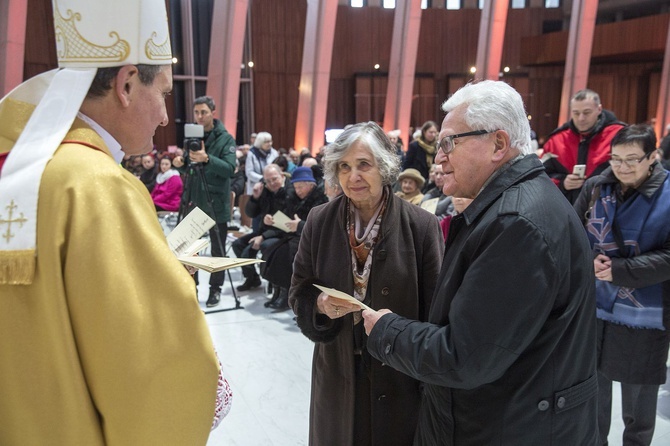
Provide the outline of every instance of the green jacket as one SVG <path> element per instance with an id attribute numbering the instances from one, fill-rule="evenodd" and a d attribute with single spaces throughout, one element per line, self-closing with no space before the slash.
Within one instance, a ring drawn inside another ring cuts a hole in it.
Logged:
<path id="1" fill-rule="evenodd" d="M 214 216 L 208 203 L 204 185 L 197 164 L 193 165 L 187 159 L 185 167 L 181 170 L 187 174 L 186 186 L 183 197 L 188 212 L 196 205 L 219 223 L 227 222 L 231 219 L 230 193 L 230 182 L 236 169 L 235 141 L 219 120 L 215 119 L 213 129 L 205 140 L 205 150 L 209 157 L 209 162 L 200 165 L 204 173 L 204 180 L 207 184 L 214 211 Z"/>

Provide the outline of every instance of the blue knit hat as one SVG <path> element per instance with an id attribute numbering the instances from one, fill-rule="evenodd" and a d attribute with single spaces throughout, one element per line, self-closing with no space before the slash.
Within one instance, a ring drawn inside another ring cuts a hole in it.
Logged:
<path id="1" fill-rule="evenodd" d="M 298 167 L 293 171 L 291 179 L 291 183 L 301 182 L 308 182 L 317 183 L 313 175 L 312 169 L 310 167 L 306 167 L 300 166 L 302 167 Z"/>

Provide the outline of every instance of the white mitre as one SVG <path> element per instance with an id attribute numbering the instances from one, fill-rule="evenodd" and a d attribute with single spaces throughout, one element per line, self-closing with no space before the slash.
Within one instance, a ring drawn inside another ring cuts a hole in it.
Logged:
<path id="1" fill-rule="evenodd" d="M 0 101 L 0 108 L 10 99 L 29 103 L 36 106 L 27 124 L 6 159 L 0 175 L 0 284 L 32 284 L 38 251 L 36 245 L 37 209 L 39 186 L 44 169 L 70 128 L 94 78 L 98 68 L 140 64 L 157 65 L 170 64 L 172 60 L 165 0 L 53 0 L 53 11 L 59 68 L 39 75 L 21 84 Z"/>

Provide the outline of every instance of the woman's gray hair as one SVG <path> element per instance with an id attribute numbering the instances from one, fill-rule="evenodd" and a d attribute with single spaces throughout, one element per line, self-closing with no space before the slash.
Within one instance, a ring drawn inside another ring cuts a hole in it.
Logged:
<path id="1" fill-rule="evenodd" d="M 254 147 L 261 149 L 264 143 L 269 142 L 267 141 L 272 141 L 272 137 L 270 133 L 266 132 L 259 132 L 256 136 L 254 143 Z"/>
<path id="2" fill-rule="evenodd" d="M 528 155 L 533 153 L 530 143 L 530 127 L 521 96 L 516 90 L 504 82 L 500 81 L 485 80 L 474 83 L 470 83 L 461 88 L 442 104 L 442 109 L 447 113 L 464 104 L 467 108 L 464 114 L 464 119 L 467 126 L 474 130 L 503 130 L 507 132 L 510 138 L 510 144 L 524 155 Z"/>
<path id="3" fill-rule="evenodd" d="M 395 148 L 381 127 L 372 121 L 366 123 L 360 123 L 349 127 L 332 143 L 326 147 L 323 159 L 324 177 L 331 185 L 339 185 L 338 174 L 338 166 L 339 162 L 353 144 L 357 143 L 368 149 L 374 158 L 381 176 L 383 185 L 392 185 L 397 179 L 400 169 L 400 161 Z"/>

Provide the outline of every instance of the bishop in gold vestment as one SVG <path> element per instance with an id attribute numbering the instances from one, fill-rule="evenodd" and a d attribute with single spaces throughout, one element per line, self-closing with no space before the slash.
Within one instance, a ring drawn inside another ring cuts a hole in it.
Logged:
<path id="1" fill-rule="evenodd" d="M 158 222 L 150 196 L 143 184 L 117 164 L 100 136 L 82 121 L 77 119 L 45 170 L 39 191 L 37 231 L 37 253 L 34 279 L 30 285 L 0 285 L 0 445 L 123 445 L 204 445 L 207 440 L 214 415 L 218 366 L 206 323 L 195 297 L 193 280 L 172 254 Z M 29 105 L 8 100 L 0 110 L 0 153 L 10 151 L 32 109 Z M 8 236 L 20 223 L 18 218 L 8 218 L 7 209 L 1 209 L 0 236 Z"/>

